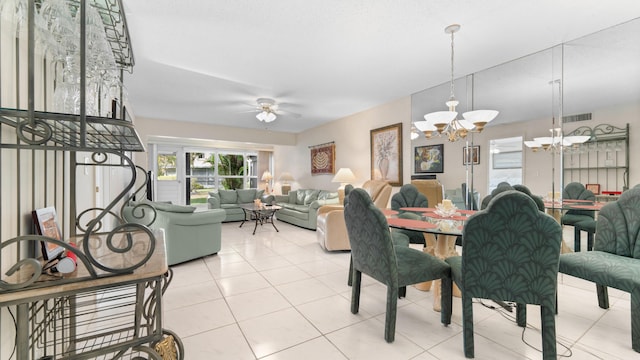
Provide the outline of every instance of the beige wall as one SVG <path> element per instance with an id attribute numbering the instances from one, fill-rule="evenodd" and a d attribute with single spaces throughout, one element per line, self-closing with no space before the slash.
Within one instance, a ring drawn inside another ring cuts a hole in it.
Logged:
<path id="1" fill-rule="evenodd" d="M 370 135 L 370 130 L 398 123 L 403 123 L 403 178 L 407 181 L 410 177 L 410 159 L 407 155 L 411 145 L 409 140 L 410 124 L 410 97 L 405 97 L 376 107 L 323 125 L 299 134 L 295 146 L 274 146 L 274 153 L 275 164 L 274 169 L 276 179 L 282 172 L 290 172 L 296 180 L 292 185 L 292 189 L 303 188 L 314 188 L 330 190 L 337 190 L 340 184 L 331 182 L 333 175 L 311 175 L 311 163 L 309 146 L 321 144 L 333 141 L 336 147 L 336 170 L 342 167 L 347 167 L 352 170 L 357 179 L 354 185 L 360 185 L 371 178 Z M 280 185 L 278 182 L 275 187 L 277 191 Z"/>
<path id="2" fill-rule="evenodd" d="M 274 157 L 274 190 L 279 193 L 281 184 L 276 180 L 284 172 L 289 172 L 296 178 L 291 188 L 313 188 L 336 190 L 340 184 L 330 182 L 334 175 L 310 175 L 310 146 L 333 141 L 336 146 L 336 169 L 349 166 L 358 179 L 353 184 L 358 186 L 371 177 L 370 152 L 370 130 L 399 122 L 403 122 L 403 182 L 409 183 L 413 170 L 412 155 L 414 146 L 443 143 L 445 147 L 445 172 L 436 176 L 446 188 L 459 188 L 461 183 L 466 181 L 466 169 L 462 164 L 462 150 L 465 144 L 461 142 L 450 143 L 443 138 L 427 140 L 422 137 L 412 143 L 410 139 L 411 97 L 407 96 L 356 114 L 342 118 L 296 135 L 226 127 L 161 120 L 136 119 L 136 127 L 144 142 L 150 136 L 170 136 L 190 138 L 200 137 L 204 134 L 211 134 L 211 139 L 246 142 L 256 144 L 260 143 L 273 145 Z M 488 126 L 481 134 L 474 134 L 474 144 L 481 147 L 480 165 L 474 167 L 474 186 L 482 196 L 486 195 L 488 187 L 488 170 L 489 140 L 498 138 L 522 136 L 525 140 L 540 136 L 546 136 L 551 125 L 551 118 L 504 125 Z M 640 149 L 640 130 L 635 125 L 636 119 L 640 118 L 640 103 L 593 111 L 593 120 L 567 124 L 565 128 L 570 131 L 579 126 L 593 126 L 604 123 L 620 126 L 630 123 L 630 151 L 631 157 L 630 186 L 640 183 L 640 170 L 634 166 L 634 156 Z M 551 190 L 552 182 L 551 155 L 544 152 L 535 153 L 524 148 L 524 184 L 531 188 L 533 192 L 542 195 Z M 559 160 L 556 156 L 555 180 L 559 184 Z M 139 154 L 137 159 L 146 165 L 146 156 Z"/>

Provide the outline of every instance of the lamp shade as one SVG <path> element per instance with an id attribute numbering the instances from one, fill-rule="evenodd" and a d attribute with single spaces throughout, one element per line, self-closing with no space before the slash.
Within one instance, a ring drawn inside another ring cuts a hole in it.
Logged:
<path id="1" fill-rule="evenodd" d="M 493 120 L 499 113 L 498 111 L 494 110 L 474 110 L 476 111 L 471 111 L 463 113 L 463 118 L 473 123 L 487 123 Z"/>
<path id="2" fill-rule="evenodd" d="M 454 111 L 437 111 L 424 115 L 424 119 L 428 122 L 432 124 L 448 124 L 455 119 L 458 113 Z"/>
<path id="3" fill-rule="evenodd" d="M 281 182 L 286 183 L 291 182 L 295 180 L 293 176 L 288 172 L 283 172 L 279 178 L 279 179 Z"/>
<path id="4" fill-rule="evenodd" d="M 262 176 L 261 179 L 261 180 L 266 181 L 270 181 L 273 177 L 269 171 L 265 171 Z"/>
<path id="5" fill-rule="evenodd" d="M 352 171 L 348 168 L 340 168 L 332 180 L 332 182 L 343 183 L 350 183 L 356 180 L 356 178 Z"/>

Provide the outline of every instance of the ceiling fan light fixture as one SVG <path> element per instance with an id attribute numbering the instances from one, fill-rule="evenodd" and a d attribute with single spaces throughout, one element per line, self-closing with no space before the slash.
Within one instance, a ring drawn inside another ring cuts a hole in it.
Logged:
<path id="1" fill-rule="evenodd" d="M 274 121 L 276 119 L 276 115 L 273 112 L 263 111 L 256 115 L 256 117 L 258 120 L 263 121 L 267 123 Z"/>

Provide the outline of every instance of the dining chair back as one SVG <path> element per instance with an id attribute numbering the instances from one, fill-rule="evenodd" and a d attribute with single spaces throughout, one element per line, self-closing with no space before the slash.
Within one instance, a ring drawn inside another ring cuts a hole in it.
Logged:
<path id="1" fill-rule="evenodd" d="M 640 352 L 640 188 L 636 187 L 622 193 L 618 200 L 607 204 L 600 210 L 596 224 L 596 228 L 593 251 L 568 253 L 560 255 L 560 272 L 569 275 L 581 278 L 595 283 L 599 306 L 604 309 L 609 308 L 608 292 L 607 287 L 611 287 L 631 293 L 631 329 L 632 347 L 636 352 Z"/>
<path id="2" fill-rule="evenodd" d="M 359 308 L 362 272 L 387 286 L 385 329 L 385 341 L 394 342 L 396 319 L 398 292 L 401 287 L 429 280 L 441 279 L 443 299 L 450 298 L 452 286 L 449 267 L 443 260 L 409 247 L 401 246 L 394 246 L 387 221 L 381 210 L 374 205 L 369 195 L 362 189 L 354 189 L 350 192 L 345 208 L 345 218 L 351 247 L 352 263 L 353 261 L 351 312 L 357 315 Z M 450 320 L 451 316 L 451 301 L 445 299 L 441 314 L 441 321 Z"/>
<path id="3" fill-rule="evenodd" d="M 400 208 L 413 207 L 428 208 L 429 203 L 425 195 L 421 193 L 415 185 L 410 184 L 406 184 L 401 187 L 400 191 L 392 196 L 391 201 L 391 210 L 400 210 Z M 396 229 L 394 232 L 402 233 L 408 237 L 411 244 L 419 244 L 427 247 L 427 244 L 423 233 L 416 231 L 401 229 Z M 410 212 L 401 212 L 398 216 L 402 218 L 415 219 L 421 219 L 418 214 Z M 431 204 L 434 206 L 437 204 Z"/>
<path id="4" fill-rule="evenodd" d="M 466 357 L 474 357 L 473 316 L 472 298 L 477 298 L 515 302 L 517 306 L 517 322 L 519 326 L 526 326 L 526 304 L 540 305 L 542 329 L 543 359 L 556 359 L 555 307 L 557 284 L 558 262 L 562 237 L 562 229 L 554 218 L 540 211 L 532 198 L 521 192 L 514 190 L 507 190 L 496 195 L 485 210 L 479 211 L 468 219 L 463 231 L 463 242 L 464 246 L 462 256 L 447 258 L 446 262 L 450 264 L 454 281 L 461 288 L 462 296 L 464 353 Z"/>

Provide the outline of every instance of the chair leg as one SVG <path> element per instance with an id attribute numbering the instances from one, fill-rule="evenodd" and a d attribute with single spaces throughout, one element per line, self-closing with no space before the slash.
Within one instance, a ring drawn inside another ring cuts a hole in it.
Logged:
<path id="1" fill-rule="evenodd" d="M 357 314 L 359 310 L 359 305 L 361 282 L 361 272 L 355 269 L 352 274 L 353 279 L 352 292 L 351 307 L 351 311 L 353 314 Z"/>
<path id="2" fill-rule="evenodd" d="M 353 259 L 350 255 L 349 275 L 348 276 L 348 286 L 352 286 L 353 268 Z"/>
<path id="3" fill-rule="evenodd" d="M 516 321 L 518 326 L 522 327 L 526 327 L 526 304 L 522 303 L 517 303 L 516 306 Z"/>
<path id="4" fill-rule="evenodd" d="M 543 354 L 543 359 L 548 360 L 557 359 L 556 338 L 556 333 L 554 307 L 547 305 L 541 305 L 540 311 L 541 311 L 542 336 Z"/>
<path id="5" fill-rule="evenodd" d="M 580 251 L 581 243 L 581 233 L 579 228 L 574 225 L 574 252 L 578 252 Z"/>
<path id="6" fill-rule="evenodd" d="M 405 298 L 406 296 L 406 291 L 407 287 L 405 286 L 403 286 L 398 289 L 398 298 Z"/>
<path id="7" fill-rule="evenodd" d="M 463 342 L 465 357 L 468 358 L 474 358 L 474 334 L 473 317 L 472 298 L 465 296 L 463 291 L 462 298 L 462 302 L 463 312 L 462 316 L 463 320 Z"/>
<path id="8" fill-rule="evenodd" d="M 631 326 L 632 338 L 632 347 L 635 352 L 640 352 L 640 289 L 636 288 L 635 290 L 631 292 L 631 318 L 632 322 Z"/>
<path id="9" fill-rule="evenodd" d="M 386 308 L 385 329 L 385 340 L 389 343 L 393 342 L 395 338 L 396 314 L 397 310 L 398 288 L 391 286 L 387 286 L 387 304 Z"/>
<path id="10" fill-rule="evenodd" d="M 587 232 L 587 249 L 588 251 L 592 251 L 593 247 L 594 237 L 594 233 L 592 232 Z"/>
<path id="11" fill-rule="evenodd" d="M 608 291 L 606 286 L 602 285 L 596 284 L 597 295 L 598 299 L 599 307 L 604 309 L 608 309 L 609 308 L 609 304 Z"/>
<path id="12" fill-rule="evenodd" d="M 441 323 L 448 326 L 451 322 L 452 308 L 452 283 L 453 283 L 451 278 L 442 278 L 441 281 Z"/>

